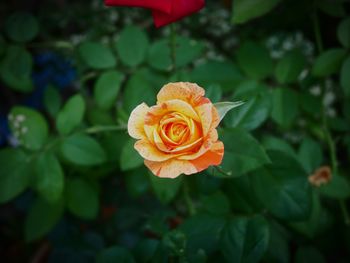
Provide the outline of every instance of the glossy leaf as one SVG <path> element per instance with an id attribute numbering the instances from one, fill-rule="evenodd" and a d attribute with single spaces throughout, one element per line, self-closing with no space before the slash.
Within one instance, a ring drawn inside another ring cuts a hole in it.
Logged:
<path id="1" fill-rule="evenodd" d="M 48 125 L 42 114 L 35 110 L 25 107 L 19 106 L 15 106 L 11 111 L 8 117 L 9 119 L 9 124 L 14 135 L 19 141 L 22 146 L 28 149 L 35 150 L 40 149 L 46 141 L 48 137 Z"/>
<path id="2" fill-rule="evenodd" d="M 116 100 L 120 89 L 121 83 L 122 82 L 124 77 L 123 76 L 120 72 L 116 71 L 107 71 L 100 75 L 95 84 L 94 91 L 94 98 L 96 102 L 97 105 L 102 109 L 110 109 L 114 105 L 116 104 Z"/>
<path id="3" fill-rule="evenodd" d="M 39 156 L 35 164 L 36 184 L 36 189 L 45 200 L 50 203 L 56 202 L 61 199 L 63 193 L 64 185 L 64 174 L 60 164 L 55 155 L 51 153 L 44 153 Z"/>
<path id="4" fill-rule="evenodd" d="M 256 169 L 268 163 L 269 163 L 269 159 L 265 152 L 258 142 L 250 135 L 246 132 L 242 130 L 238 129 L 225 129 L 221 137 L 224 143 L 225 147 L 225 153 L 222 165 L 223 170 L 226 171 L 231 172 L 233 177 L 240 176 Z"/>
<path id="5" fill-rule="evenodd" d="M 78 48 L 78 52 L 81 58 L 85 63 L 85 64 L 91 68 L 96 69 L 106 69 L 111 68 L 116 66 L 116 61 L 115 57 L 112 52 L 111 49 L 97 42 L 83 42 Z"/>
<path id="6" fill-rule="evenodd" d="M 306 61 L 305 57 L 304 56 L 301 52 L 300 50 L 295 50 L 288 52 L 278 63 L 275 70 L 275 76 L 279 83 L 283 84 L 296 82 L 297 81 L 299 76 L 305 67 Z"/>
<path id="7" fill-rule="evenodd" d="M 221 244 L 221 250 L 227 262 L 238 262 L 251 263 L 260 262 L 260 260 L 267 249 L 269 240 L 269 228 L 265 219 L 261 216 L 256 216 L 251 218 L 237 217 L 230 219 L 222 233 Z"/>
<path id="8" fill-rule="evenodd" d="M 237 0 L 233 2 L 233 9 L 232 22 L 235 23 L 239 24 L 240 23 L 244 23 L 255 18 L 263 15 L 271 11 L 280 1 L 281 0 Z"/>
<path id="9" fill-rule="evenodd" d="M 77 94 L 69 99 L 65 104 L 59 113 L 57 117 L 56 123 L 56 127 L 60 134 L 65 135 L 69 134 L 70 133 L 81 124 L 85 111 L 85 104 L 84 100 L 81 95 Z"/>
<path id="10" fill-rule="evenodd" d="M 9 38 L 14 41 L 19 42 L 27 42 L 33 40 L 37 35 L 39 31 L 39 24 L 36 18 L 36 17 L 29 13 L 25 12 L 17 12 L 9 16 L 5 23 L 5 30 Z"/>
<path id="11" fill-rule="evenodd" d="M 128 26 L 123 29 L 119 36 L 119 38 L 116 44 L 116 49 L 121 60 L 124 64 L 131 67 L 136 66 L 142 63 L 146 56 L 149 44 L 149 40 L 147 34 L 142 30 L 138 27 L 132 26 Z"/>
<path id="12" fill-rule="evenodd" d="M 106 160 L 106 154 L 104 150 L 98 142 L 93 138 L 83 134 L 76 134 L 66 138 L 63 142 L 61 146 L 61 150 L 63 157 L 72 163 L 77 165 L 88 166 L 98 165 L 104 163 Z"/>
<path id="13" fill-rule="evenodd" d="M 266 168 L 260 169 L 254 172 L 253 180 L 253 185 L 256 195 L 270 212 L 275 216 L 282 219 L 291 221 L 296 220 L 305 220 L 310 216 L 312 200 L 311 192 L 311 188 L 307 179 L 308 175 L 297 161 L 291 156 L 279 151 L 269 151 L 268 153 L 271 160 L 271 164 L 267 165 Z"/>
<path id="14" fill-rule="evenodd" d="M 263 45 L 253 42 L 244 42 L 239 48 L 236 54 L 238 64 L 247 76 L 254 79 L 261 79 L 265 78 L 270 75 L 273 71 L 273 62 L 267 49 Z"/>
<path id="15" fill-rule="evenodd" d="M 325 77 L 338 72 L 344 59 L 346 55 L 346 49 L 336 48 L 334 49 L 330 49 L 320 54 L 315 61 L 312 70 L 312 74 L 319 77 Z"/>
<path id="16" fill-rule="evenodd" d="M 244 104 L 244 102 L 242 101 L 238 101 L 234 102 L 219 102 L 214 104 L 214 106 L 217 110 L 220 118 L 220 121 L 224 118 L 227 113 L 233 109 L 238 107 Z"/>
<path id="17" fill-rule="evenodd" d="M 31 174 L 29 166 L 28 157 L 23 151 L 19 149 L 14 149 L 6 148 L 0 150 L 0 203 L 4 203 L 12 199 L 17 196 L 24 191 L 29 184 L 30 176 Z"/>

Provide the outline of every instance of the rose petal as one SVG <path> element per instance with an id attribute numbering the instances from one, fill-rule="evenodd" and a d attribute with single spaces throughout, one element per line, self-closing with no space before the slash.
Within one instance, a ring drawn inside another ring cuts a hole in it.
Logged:
<path id="1" fill-rule="evenodd" d="M 172 0 L 172 7 L 171 14 L 167 14 L 162 12 L 157 11 L 153 11 L 153 16 L 156 27 L 164 26 L 165 25 L 181 19 L 182 18 L 186 16 L 188 16 L 198 11 L 202 8 L 204 7 L 204 0 Z"/>
<path id="2" fill-rule="evenodd" d="M 204 136 L 206 136 L 211 128 L 212 126 L 212 117 L 213 119 L 212 110 L 213 106 L 209 100 L 209 103 L 207 103 L 197 106 L 195 109 L 199 116 L 201 120 L 203 135 Z"/>
<path id="3" fill-rule="evenodd" d="M 192 98 L 202 97 L 206 94 L 205 93 L 204 89 L 198 86 L 197 84 L 185 82 L 178 82 L 174 83 L 171 83 L 164 85 L 157 95 L 157 99 L 158 103 L 160 103 L 175 99 L 177 99 L 185 101 L 190 104 L 192 103 Z"/>
<path id="4" fill-rule="evenodd" d="M 149 107 L 144 103 L 143 103 L 139 105 L 131 112 L 128 122 L 128 132 L 130 136 L 136 139 L 142 139 L 146 138 L 146 135 L 144 129 L 145 117 L 149 109 Z"/>
<path id="5" fill-rule="evenodd" d="M 211 149 L 212 145 L 218 140 L 218 135 L 216 130 L 214 129 L 208 133 L 208 134 L 206 138 L 205 137 L 202 145 L 198 151 L 192 154 L 180 155 L 182 156 L 177 157 L 178 159 L 183 160 L 193 160 L 198 158 L 207 152 L 207 151 Z"/>
<path id="6" fill-rule="evenodd" d="M 134 145 L 134 147 L 143 158 L 147 160 L 161 162 L 159 161 L 164 161 L 178 156 L 181 154 L 175 154 L 165 153 L 156 148 L 153 144 L 146 140 L 138 140 Z"/>
<path id="7" fill-rule="evenodd" d="M 190 162 L 195 166 L 197 171 L 199 172 L 208 168 L 209 166 L 214 165 L 220 165 L 222 161 L 224 153 L 224 146 L 222 142 L 220 141 L 216 141 L 206 153 L 202 155 L 198 158 L 191 161 Z"/>
<path id="8" fill-rule="evenodd" d="M 152 106 L 146 115 L 145 124 L 149 126 L 158 125 L 161 118 L 166 114 L 170 112 L 178 112 L 187 116 L 193 119 L 198 122 L 200 122 L 200 119 L 197 113 L 192 107 L 191 105 L 184 101 L 178 99 L 174 99 L 162 103 L 158 105 Z"/>
<path id="9" fill-rule="evenodd" d="M 184 161 L 173 159 L 162 162 L 156 162 L 145 160 L 144 162 L 147 167 L 151 170 L 153 174 L 159 177 L 166 178 L 175 178 L 182 174 L 186 174 L 187 175 L 199 172 L 196 169 L 194 165 L 187 161 Z"/>

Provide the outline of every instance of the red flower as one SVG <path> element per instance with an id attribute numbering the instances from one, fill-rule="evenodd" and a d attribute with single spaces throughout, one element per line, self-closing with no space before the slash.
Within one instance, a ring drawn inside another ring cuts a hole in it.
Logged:
<path id="1" fill-rule="evenodd" d="M 164 26 L 165 25 L 174 22 L 192 14 L 198 11 L 205 6 L 205 0 L 105 0 L 105 4 L 109 6 L 128 6 L 146 8 L 152 10 L 153 17 L 156 27 Z"/>

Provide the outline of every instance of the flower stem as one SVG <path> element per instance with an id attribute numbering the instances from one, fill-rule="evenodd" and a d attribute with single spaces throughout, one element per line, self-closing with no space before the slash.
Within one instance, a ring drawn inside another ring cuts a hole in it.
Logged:
<path id="1" fill-rule="evenodd" d="M 127 129 L 126 125 L 122 125 L 118 126 L 111 125 L 109 126 L 96 126 L 90 127 L 83 131 L 86 133 L 91 134 L 93 134 L 102 132 L 115 131 L 123 131 Z"/>

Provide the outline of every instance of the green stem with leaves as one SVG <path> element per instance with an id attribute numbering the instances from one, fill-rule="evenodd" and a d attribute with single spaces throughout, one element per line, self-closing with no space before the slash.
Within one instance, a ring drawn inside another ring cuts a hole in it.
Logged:
<path id="1" fill-rule="evenodd" d="M 326 107 L 322 102 L 322 122 L 325 139 L 329 149 L 331 165 L 333 175 L 338 175 L 338 163 L 336 153 L 337 152 L 336 145 L 328 125 Z M 316 43 L 319 53 L 323 53 L 323 45 L 321 31 L 316 6 L 313 14 L 312 19 L 313 25 Z M 345 224 L 350 225 L 350 216 L 344 200 L 339 200 L 339 204 L 343 214 Z M 322 101 L 326 93 L 326 89 L 324 81 L 321 86 L 322 88 Z"/>

